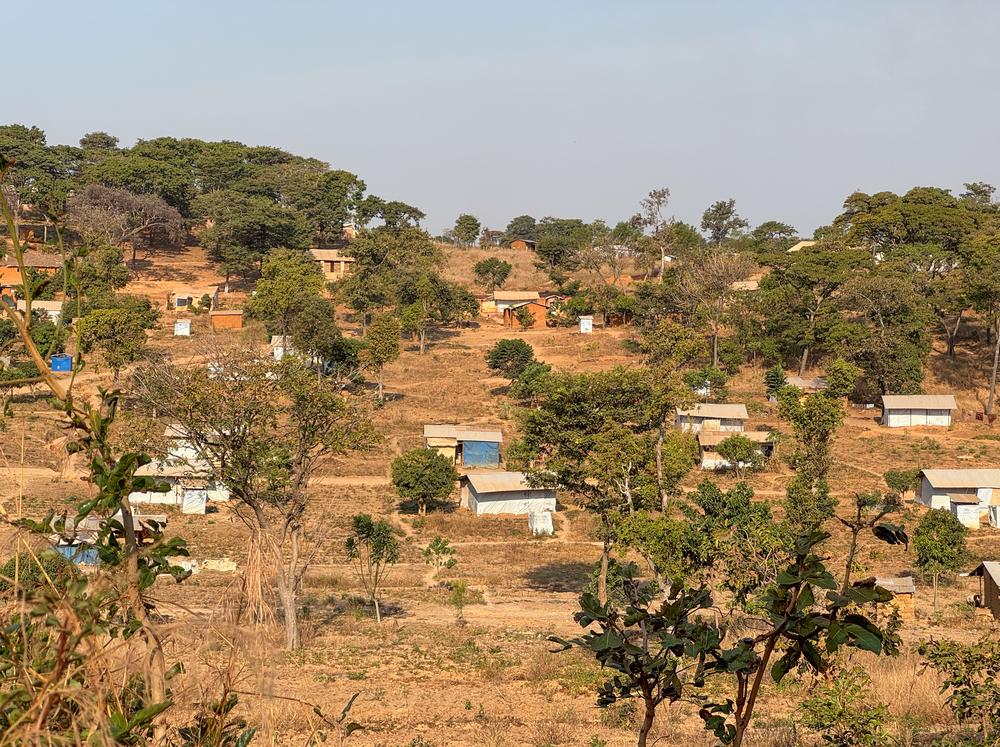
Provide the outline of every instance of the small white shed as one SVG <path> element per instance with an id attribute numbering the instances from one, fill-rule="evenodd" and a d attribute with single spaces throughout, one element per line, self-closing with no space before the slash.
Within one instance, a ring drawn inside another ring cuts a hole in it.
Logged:
<path id="1" fill-rule="evenodd" d="M 963 524 L 971 528 L 979 528 L 982 517 L 1000 519 L 994 508 L 1000 506 L 1000 469 L 926 469 L 921 471 L 921 488 L 916 500 L 929 508 L 950 510 Z"/>
<path id="2" fill-rule="evenodd" d="M 579 317 L 579 332 L 582 334 L 589 334 L 593 332 L 593 316 L 589 315 Z"/>
<path id="3" fill-rule="evenodd" d="M 471 509 L 475 515 L 496 514 L 528 515 L 535 512 L 556 511 L 556 491 L 552 488 L 533 487 L 529 485 L 523 472 L 504 472 L 474 473 L 464 475 L 460 482 L 460 502 L 462 506 Z"/>
<path id="4" fill-rule="evenodd" d="M 191 336 L 191 320 L 187 319 L 177 319 L 174 324 L 174 336 Z"/>
<path id="5" fill-rule="evenodd" d="M 958 409 L 954 396 L 950 395 L 886 395 L 882 397 L 882 425 L 889 427 L 931 426 L 946 427 L 951 425 L 953 411 Z"/>
<path id="6" fill-rule="evenodd" d="M 676 414 L 675 423 L 677 427 L 683 431 L 697 433 L 703 430 L 710 430 L 732 432 L 742 432 L 749 417 L 745 404 L 700 403 L 687 410 L 678 409 Z"/>

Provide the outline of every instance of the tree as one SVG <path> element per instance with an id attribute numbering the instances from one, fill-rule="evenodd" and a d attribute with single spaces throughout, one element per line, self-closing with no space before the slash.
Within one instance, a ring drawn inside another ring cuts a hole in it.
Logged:
<path id="1" fill-rule="evenodd" d="M 829 492 L 827 475 L 832 465 L 830 450 L 834 435 L 844 420 L 843 406 L 838 398 L 823 392 L 802 397 L 798 388 L 787 386 L 778 391 L 779 409 L 782 417 L 791 423 L 796 436 L 796 450 L 791 459 L 791 463 L 798 473 L 789 483 L 786 490 L 786 514 L 790 522 L 799 529 L 818 526 L 833 514 L 835 501 Z"/>
<path id="2" fill-rule="evenodd" d="M 957 572 L 968 562 L 969 556 L 966 546 L 967 529 L 948 509 L 932 509 L 924 515 L 914 530 L 912 542 L 916 557 L 916 564 L 921 573 L 933 578 L 934 598 L 934 609 L 937 611 L 939 578 L 943 575 Z"/>
<path id="3" fill-rule="evenodd" d="M 533 349 L 530 344 L 518 338 L 506 338 L 498 341 L 486 354 L 486 361 L 489 369 L 513 381 L 519 377 L 529 365 L 535 362 Z"/>
<path id="4" fill-rule="evenodd" d="M 480 222 L 475 216 L 468 214 L 462 214 L 457 218 L 453 231 L 454 235 L 463 246 L 471 246 L 476 240 L 479 235 L 481 226 Z"/>
<path id="5" fill-rule="evenodd" d="M 593 594 L 584 592 L 575 620 L 586 632 L 571 641 L 550 637 L 565 649 L 576 646 L 592 654 L 599 663 L 616 674 L 598 689 L 598 706 L 605 707 L 635 696 L 643 700 L 643 718 L 639 728 L 638 747 L 646 747 L 659 705 L 697 699 L 705 728 L 723 743 L 741 747 L 752 722 L 765 675 L 780 683 L 797 665 L 818 673 L 826 671 L 837 651 L 845 647 L 881 653 L 884 634 L 868 618 L 850 609 L 857 605 L 888 602 L 890 595 L 884 590 L 854 583 L 846 594 L 821 594 L 836 588 L 836 581 L 812 548 L 830 536 L 817 531 L 797 537 L 791 561 L 760 596 L 767 624 L 755 629 L 755 636 L 732 641 L 725 625 L 712 621 L 713 596 L 709 588 L 681 588 L 666 600 L 656 600 L 655 587 L 636 578 L 637 567 L 630 563 L 623 588 L 628 598 L 624 609 L 611 602 L 601 603 Z M 736 694 L 720 701 L 718 691 Z M 776 661 L 771 661 L 777 651 L 783 652 Z"/>
<path id="6" fill-rule="evenodd" d="M 425 563 L 437 569 L 452 569 L 458 562 L 456 550 L 450 544 L 448 540 L 438 535 L 422 551 L 422 555 L 424 559 Z"/>
<path id="7" fill-rule="evenodd" d="M 195 200 L 194 209 L 197 215 L 207 221 L 207 227 L 199 231 L 200 239 L 215 261 L 220 263 L 226 275 L 227 288 L 232 273 L 247 277 L 262 265 L 265 255 L 276 249 L 305 249 L 309 242 L 310 229 L 302 215 L 293 209 L 278 204 L 265 196 L 249 195 L 229 189 L 206 193 Z"/>
<path id="8" fill-rule="evenodd" d="M 890 736 L 884 731 L 889 710 L 875 698 L 870 677 L 862 668 L 857 667 L 839 671 L 833 679 L 820 684 L 807 699 L 801 703 L 802 723 L 808 729 L 821 735 L 824 742 L 835 747 L 883 747 L 890 744 Z"/>
<path id="9" fill-rule="evenodd" d="M 988 319 L 991 328 L 994 345 L 988 389 L 988 396 L 984 411 L 988 418 L 992 418 L 996 397 L 997 380 L 1000 367 L 1000 231 L 978 236 L 972 245 L 967 276 L 969 285 L 969 295 L 976 309 Z"/>
<path id="10" fill-rule="evenodd" d="M 111 369 L 116 382 L 121 370 L 127 365 L 141 359 L 146 346 L 147 339 L 146 330 L 151 324 L 148 320 L 134 313 L 134 309 L 124 306 L 113 308 L 95 309 L 84 316 L 79 323 L 79 339 L 82 351 L 86 353 L 96 349 L 100 351 L 104 360 Z"/>
<path id="11" fill-rule="evenodd" d="M 496 289 L 502 287 L 508 278 L 513 268 L 511 264 L 495 256 L 478 261 L 473 268 L 477 281 L 486 293 L 491 293 Z"/>
<path id="12" fill-rule="evenodd" d="M 417 300 L 417 281 L 424 277 L 431 278 L 443 262 L 443 256 L 425 232 L 414 228 L 390 229 L 384 227 L 364 232 L 348 246 L 348 251 L 354 259 L 351 273 L 340 284 L 337 291 L 343 301 L 361 316 L 362 332 L 366 331 L 368 318 L 373 312 L 394 305 L 407 305 Z M 431 288 L 429 293 L 433 296 L 437 289 Z M 405 299 L 403 289 L 407 289 Z"/>
<path id="13" fill-rule="evenodd" d="M 425 516 L 428 504 L 447 497 L 451 493 L 458 475 L 450 459 L 432 449 L 422 448 L 407 452 L 394 460 L 391 468 L 393 484 L 402 499 L 417 500 L 419 515 Z"/>
<path id="14" fill-rule="evenodd" d="M 909 546 L 909 538 L 901 525 L 890 524 L 882 521 L 885 517 L 902 509 L 900 494 L 892 492 L 885 494 L 876 491 L 854 493 L 854 513 L 850 517 L 836 516 L 837 520 L 849 530 L 851 538 L 845 564 L 843 588 L 848 588 L 858 549 L 860 533 L 870 531 L 879 539 L 889 544 Z"/>
<path id="15" fill-rule="evenodd" d="M 378 398 L 380 402 L 384 400 L 384 372 L 385 366 L 394 361 L 400 356 L 400 337 L 402 333 L 402 326 L 396 317 L 384 313 L 374 318 L 367 333 L 361 355 L 364 362 L 375 371 L 378 388 Z"/>
<path id="16" fill-rule="evenodd" d="M 694 316 L 708 323 L 712 340 L 712 367 L 719 368 L 719 335 L 725 321 L 729 304 L 739 293 L 733 284 L 748 277 L 757 266 L 748 257 L 734 253 L 714 252 L 697 263 L 693 263 L 685 269 L 678 283 L 678 289 Z"/>
<path id="17" fill-rule="evenodd" d="M 515 310 L 515 317 L 519 324 L 522 330 L 527 330 L 532 328 L 535 323 L 535 313 L 527 304 L 519 307 Z"/>
<path id="18" fill-rule="evenodd" d="M 864 251 L 825 241 L 790 254 L 784 253 L 775 263 L 772 271 L 761 280 L 758 296 L 760 312 L 763 317 L 762 332 L 773 351 L 772 358 L 798 358 L 798 375 L 803 376 L 816 354 L 830 348 L 831 328 L 839 321 L 838 294 L 846 282 L 854 275 L 870 265 L 870 256 Z"/>
<path id="19" fill-rule="evenodd" d="M 735 434 L 726 438 L 718 445 L 717 450 L 720 456 L 731 465 L 740 479 L 744 479 L 748 473 L 757 472 L 763 469 L 765 460 L 759 444 L 746 437 L 739 434 Z"/>
<path id="20" fill-rule="evenodd" d="M 289 334 L 295 316 L 305 308 L 310 301 L 320 297 L 324 282 L 322 273 L 310 254 L 300 250 L 280 249 L 271 252 L 263 262 L 261 276 L 256 285 L 256 290 L 245 307 L 250 316 L 264 320 L 272 333 L 284 336 Z"/>
<path id="21" fill-rule="evenodd" d="M 352 517 L 352 530 L 345 543 L 348 558 L 356 562 L 356 569 L 360 580 L 375 610 L 377 622 L 381 622 L 379 593 L 389 568 L 398 561 L 400 554 L 400 546 L 390 524 L 384 520 L 373 521 L 370 515 L 360 514 Z"/>
<path id="22" fill-rule="evenodd" d="M 717 247 L 732 238 L 738 232 L 748 227 L 748 221 L 738 214 L 735 209 L 735 199 L 731 199 L 714 202 L 703 214 L 701 222 L 701 228 L 707 235 L 709 243 Z"/>
<path id="23" fill-rule="evenodd" d="M 916 389 L 922 380 L 924 361 L 931 348 L 930 315 L 926 302 L 917 292 L 909 279 L 894 275 L 874 274 L 854 278 L 844 286 L 841 303 L 852 318 L 840 323 L 832 336 L 842 344 L 848 359 L 862 368 L 868 380 L 878 387 L 882 394 Z"/>
<path id="24" fill-rule="evenodd" d="M 981 745 L 994 742 L 1000 726 L 1000 686 L 996 674 L 1000 667 L 1000 644 L 992 633 L 974 643 L 966 644 L 951 640 L 921 641 L 917 651 L 942 677 L 940 688 L 942 694 L 947 693 L 946 703 L 960 722 L 970 722 L 978 726 Z"/>
<path id="25" fill-rule="evenodd" d="M 137 251 L 140 246 L 148 249 L 158 242 L 173 246 L 180 245 L 184 235 L 184 224 L 180 212 L 157 195 L 147 194 L 134 194 L 124 189 L 111 188 L 96 184 L 89 184 L 79 193 L 70 198 L 67 204 L 69 224 L 83 236 L 84 240 L 92 244 L 131 248 L 131 265 L 135 268 Z"/>
<path id="26" fill-rule="evenodd" d="M 911 492 L 916 493 L 920 488 L 922 477 L 922 470 L 918 468 L 909 470 L 888 470 L 883 473 L 883 477 L 886 484 L 889 489 L 898 495 L 902 497 Z"/>
<path id="27" fill-rule="evenodd" d="M 579 219 L 564 219 L 545 216 L 536 226 L 537 241 L 535 251 L 543 266 L 556 278 L 562 272 L 575 269 L 578 264 L 578 251 L 587 244 L 591 236 L 591 228 Z"/>
<path id="28" fill-rule="evenodd" d="M 292 347 L 304 356 L 306 361 L 315 365 L 318 375 L 326 374 L 339 384 L 345 386 L 354 379 L 360 367 L 358 356 L 362 342 L 344 337 L 336 323 L 336 306 L 328 299 L 318 295 L 303 299 L 289 325 Z"/>
<path id="29" fill-rule="evenodd" d="M 769 397 L 775 396 L 780 389 L 786 384 L 786 376 L 782 365 L 776 365 L 765 371 L 764 381 L 767 393 Z"/>
<path id="30" fill-rule="evenodd" d="M 537 239 L 537 225 L 534 217 L 527 215 L 523 215 L 513 218 L 508 224 L 504 233 L 504 241 L 508 244 L 517 239 L 521 239 L 533 241 Z"/>
<path id="31" fill-rule="evenodd" d="M 214 479 L 227 487 L 235 500 L 233 510 L 249 531 L 248 561 L 241 581 L 245 610 L 253 625 L 269 621 L 268 580 L 272 575 L 283 613 L 286 647 L 291 651 L 300 645 L 297 601 L 302 578 L 318 546 L 309 547 L 310 535 L 302 521 L 312 495 L 312 484 L 317 468 L 333 456 L 367 448 L 377 439 L 364 406 L 315 374 L 293 355 L 276 362 L 249 351 L 215 350 L 205 367 L 162 365 L 142 369 L 133 376 L 133 387 L 139 399 L 179 425 L 205 460 Z"/>
<path id="32" fill-rule="evenodd" d="M 80 138 L 79 143 L 80 147 L 85 151 L 89 150 L 94 151 L 113 152 L 118 150 L 119 138 L 102 131 L 97 131 L 86 134 Z"/>

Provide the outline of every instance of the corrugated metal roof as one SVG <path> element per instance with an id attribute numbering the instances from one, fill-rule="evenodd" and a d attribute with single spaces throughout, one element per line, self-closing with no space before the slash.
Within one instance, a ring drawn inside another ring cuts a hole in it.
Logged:
<path id="1" fill-rule="evenodd" d="M 496 301 L 526 301 L 539 300 L 540 296 L 537 291 L 504 291 L 498 290 L 493 292 L 493 299 Z"/>
<path id="2" fill-rule="evenodd" d="M 525 473 L 521 472 L 491 472 L 487 473 L 469 473 L 463 478 L 468 481 L 476 492 L 481 494 L 528 490 L 551 490 L 547 488 L 534 488 L 528 484 Z"/>
<path id="3" fill-rule="evenodd" d="M 678 409 L 678 414 L 682 416 L 705 418 L 738 419 L 748 419 L 749 417 L 745 404 L 700 403 L 688 410 L 684 410 Z"/>
<path id="4" fill-rule="evenodd" d="M 32 300 L 32 309 L 57 312 L 61 312 L 63 301 L 38 300 Z M 17 309 L 22 312 L 26 310 L 26 301 L 22 299 L 17 301 Z"/>
<path id="5" fill-rule="evenodd" d="M 820 390 L 826 389 L 828 385 L 826 378 L 822 377 L 808 378 L 795 375 L 786 377 L 786 384 L 805 390 L 807 389 Z"/>
<path id="6" fill-rule="evenodd" d="M 966 505 L 978 505 L 980 501 L 977 495 L 973 494 L 964 494 L 948 493 L 948 497 L 951 503 Z"/>
<path id="7" fill-rule="evenodd" d="M 238 315 L 242 316 L 244 310 L 240 309 L 220 309 L 218 310 L 213 310 L 209 312 L 209 316 L 221 316 Z"/>
<path id="8" fill-rule="evenodd" d="M 201 462 L 169 462 L 157 460 L 136 469 L 135 475 L 139 477 L 198 477 L 203 478 L 211 474 L 211 468 L 207 463 Z"/>
<path id="9" fill-rule="evenodd" d="M 995 583 L 1000 587 L 1000 562 L 992 561 L 983 561 L 978 567 L 968 574 L 971 576 L 981 576 L 985 573 L 991 576 Z"/>
<path id="10" fill-rule="evenodd" d="M 708 446 L 716 446 L 728 438 L 738 436 L 744 437 L 756 443 L 767 443 L 774 440 L 769 433 L 760 431 L 744 432 L 719 431 L 715 430 L 709 431 L 703 430 L 698 433 L 697 437 L 700 444 Z"/>
<path id="11" fill-rule="evenodd" d="M 882 400 L 883 409 L 932 409 L 957 410 L 957 406 L 954 395 L 883 395 Z"/>
<path id="12" fill-rule="evenodd" d="M 63 259 L 58 255 L 31 250 L 23 251 L 22 257 L 25 268 L 34 268 L 57 269 L 63 266 Z M 19 267 L 16 256 L 10 251 L 4 263 L 8 267 Z"/>
<path id="13" fill-rule="evenodd" d="M 425 438 L 449 438 L 461 441 L 478 441 L 502 443 L 503 439 L 501 431 L 496 429 L 490 429 L 472 425 L 442 424 L 425 424 L 423 434 Z"/>
<path id="14" fill-rule="evenodd" d="M 922 473 L 933 488 L 1000 488 L 1000 469 L 923 469 Z"/>
<path id="15" fill-rule="evenodd" d="M 881 587 L 895 594 L 914 594 L 916 590 L 914 579 L 905 575 L 904 577 L 876 577 L 876 584 Z"/>

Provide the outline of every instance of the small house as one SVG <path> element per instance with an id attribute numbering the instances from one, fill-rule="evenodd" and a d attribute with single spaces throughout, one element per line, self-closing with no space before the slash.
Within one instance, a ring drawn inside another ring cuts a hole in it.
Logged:
<path id="1" fill-rule="evenodd" d="M 579 332 L 582 334 L 591 334 L 593 331 L 593 315 L 579 316 Z"/>
<path id="2" fill-rule="evenodd" d="M 498 514 L 527 515 L 537 512 L 556 512 L 556 492 L 554 488 L 533 487 L 529 485 L 524 472 L 490 472 L 466 474 L 462 477 L 460 483 L 460 498 L 461 506 L 470 509 L 475 515 Z"/>
<path id="3" fill-rule="evenodd" d="M 210 318 L 212 329 L 216 331 L 234 329 L 241 329 L 243 326 L 243 311 L 240 309 L 226 309 L 224 310 L 214 310 L 210 312 Z"/>
<path id="4" fill-rule="evenodd" d="M 510 248 L 517 251 L 535 251 L 537 245 L 534 240 L 519 238 L 511 241 Z"/>
<path id="5" fill-rule="evenodd" d="M 345 277 L 350 271 L 356 259 L 344 253 L 339 249 L 324 249 L 314 248 L 309 251 L 323 273 L 324 277 L 327 281 L 336 281 Z"/>
<path id="6" fill-rule="evenodd" d="M 507 290 L 495 290 L 493 293 L 493 298 L 496 308 L 496 313 L 501 316 L 509 309 L 515 309 L 519 306 L 532 302 L 537 302 L 541 300 L 540 294 L 536 291 L 529 291 L 521 290 L 517 291 Z"/>
<path id="7" fill-rule="evenodd" d="M 58 324 L 61 316 L 63 301 L 39 300 L 33 300 L 31 305 L 32 311 L 45 317 L 54 323 Z M 26 300 L 17 300 L 17 309 L 23 314 L 27 308 Z"/>
<path id="8" fill-rule="evenodd" d="M 191 336 L 191 319 L 177 319 L 174 324 L 174 330 L 173 332 L 174 336 Z"/>
<path id="9" fill-rule="evenodd" d="M 882 397 L 882 425 L 889 427 L 930 426 L 947 427 L 952 424 L 952 412 L 958 409 L 954 396 L 950 395 L 886 395 Z"/>
<path id="10" fill-rule="evenodd" d="M 90 514 L 77 523 L 75 517 L 67 516 L 61 530 L 48 536 L 55 551 L 72 562 L 81 565 L 98 565 L 99 555 L 94 545 L 97 541 L 104 518 L 95 514 Z M 156 534 L 167 525 L 167 516 L 163 514 L 140 514 L 133 510 L 132 515 L 137 541 L 143 546 L 151 544 Z M 121 523 L 122 514 L 120 510 L 108 518 Z M 112 533 L 121 541 L 125 540 L 120 531 L 112 529 Z"/>
<path id="11" fill-rule="evenodd" d="M 703 430 L 710 430 L 730 432 L 743 432 L 749 416 L 745 404 L 700 403 L 687 410 L 678 409 L 676 414 L 675 425 L 683 431 L 697 433 Z"/>
<path id="12" fill-rule="evenodd" d="M 129 502 L 134 505 L 143 503 L 174 506 L 187 514 L 203 514 L 207 512 L 207 503 L 212 502 L 224 502 L 230 499 L 229 489 L 215 481 L 210 465 L 200 460 L 182 461 L 168 459 L 154 461 L 138 468 L 134 474 L 138 477 L 151 477 L 168 486 L 167 491 L 134 491 L 129 496 Z"/>
<path id="13" fill-rule="evenodd" d="M 22 256 L 23 263 L 26 269 L 30 269 L 40 274 L 53 275 L 63 267 L 63 261 L 60 255 L 32 250 L 25 250 Z M 0 259 L 0 290 L 14 288 L 23 284 L 19 264 L 13 251 L 8 251 L 5 258 Z"/>
<path id="14" fill-rule="evenodd" d="M 473 426 L 449 425 L 451 424 L 437 425 L 429 424 L 424 426 L 424 442 L 426 448 L 433 449 L 448 458 L 452 463 L 470 467 L 498 467 L 500 462 L 500 446 L 502 442 L 502 433 L 498 430 L 484 429 Z"/>
<path id="15" fill-rule="evenodd" d="M 983 519 L 994 520 L 999 512 L 992 510 L 1000 505 L 1000 469 L 923 469 L 921 473 L 921 485 L 916 500 L 929 508 L 950 510 L 963 525 L 974 529 L 979 528 Z"/>
<path id="16" fill-rule="evenodd" d="M 526 309 L 531 315 L 531 323 L 526 327 L 529 329 L 543 329 L 547 327 L 549 307 L 548 303 L 544 298 L 520 304 L 515 307 L 506 308 L 503 312 L 503 322 L 506 327 L 513 328 L 523 328 L 519 316 L 522 313 L 520 309 Z"/>
<path id="17" fill-rule="evenodd" d="M 765 459 L 770 457 L 773 453 L 774 443 L 772 436 L 767 432 L 754 431 L 732 432 L 727 431 L 702 429 L 697 435 L 700 452 L 700 464 L 702 470 L 715 470 L 730 469 L 740 465 L 734 465 L 720 455 L 717 447 L 726 439 L 735 436 L 744 437 L 754 442 Z"/>
<path id="18" fill-rule="evenodd" d="M 914 579 L 908 575 L 900 577 L 876 577 L 876 585 L 883 588 L 893 594 L 891 603 L 898 611 L 901 619 L 905 621 L 911 621 L 915 619 L 915 599 L 916 589 Z"/>
<path id="19" fill-rule="evenodd" d="M 989 609 L 995 619 L 1000 619 L 1000 562 L 992 561 L 984 561 L 968 575 L 980 578 L 980 590 L 976 600 L 976 607 Z"/>

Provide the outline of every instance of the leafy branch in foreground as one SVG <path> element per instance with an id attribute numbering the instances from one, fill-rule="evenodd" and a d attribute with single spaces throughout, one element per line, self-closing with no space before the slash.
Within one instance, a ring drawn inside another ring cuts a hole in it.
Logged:
<path id="1" fill-rule="evenodd" d="M 587 632 L 571 641 L 552 637 L 566 649 L 575 646 L 589 650 L 602 665 L 615 673 L 598 691 L 598 706 L 605 707 L 622 699 L 641 697 L 645 707 L 638 737 L 638 747 L 646 746 L 659 704 L 684 700 L 697 703 L 705 725 L 723 744 L 741 746 L 749 728 L 765 676 L 779 683 L 792 669 L 801 665 L 815 672 L 825 672 L 840 649 L 848 646 L 881 654 L 884 634 L 870 619 L 856 610 L 862 605 L 888 602 L 891 595 L 870 581 L 857 582 L 839 591 L 837 581 L 814 551 L 830 535 L 815 530 L 796 539 L 793 561 L 762 594 L 761 602 L 766 615 L 759 634 L 730 643 L 727 626 L 706 613 L 716 605 L 710 589 L 674 587 L 667 601 L 656 600 L 653 585 L 637 580 L 637 567 L 630 563 L 624 585 L 628 602 L 622 610 L 609 603 L 601 604 L 593 594 L 584 593 L 576 620 Z M 709 680 L 722 680 L 732 697 L 719 700 Z"/>

